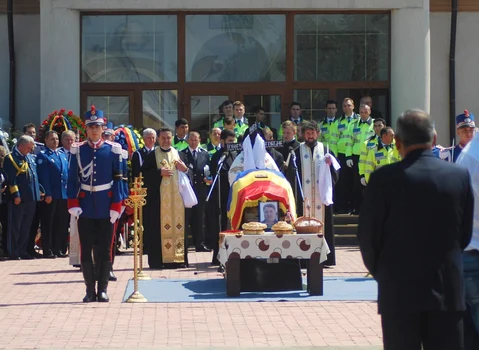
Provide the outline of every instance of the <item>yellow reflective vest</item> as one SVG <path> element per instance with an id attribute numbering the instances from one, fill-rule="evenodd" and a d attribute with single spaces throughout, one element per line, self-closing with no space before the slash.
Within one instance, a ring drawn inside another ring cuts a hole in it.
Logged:
<path id="1" fill-rule="evenodd" d="M 400 161 L 400 156 L 395 144 L 390 145 L 386 146 L 380 143 L 367 151 L 368 153 L 366 161 L 364 165 L 365 176 L 366 182 L 368 182 L 371 174 L 376 170 L 385 165 L 392 164 L 396 162 Z"/>
<path id="2" fill-rule="evenodd" d="M 339 137 L 338 125 L 338 121 L 335 117 L 332 121 L 328 121 L 326 117 L 322 122 L 319 123 L 320 133 L 318 141 L 322 142 L 325 147 L 329 147 L 330 151 L 332 151 L 336 157 L 337 155 L 337 144 Z"/>
<path id="3" fill-rule="evenodd" d="M 337 152 L 342 154 L 346 154 L 346 150 L 348 146 L 350 143 L 350 139 L 347 133 L 348 128 L 350 124 L 354 122 L 355 120 L 359 119 L 359 115 L 358 115 L 354 113 L 350 116 L 352 117 L 347 117 L 344 115 L 337 120 L 338 131 Z"/>
<path id="4" fill-rule="evenodd" d="M 365 141 L 372 136 L 375 135 L 373 124 L 374 120 L 371 118 L 364 122 L 359 118 L 353 122 L 348 125 L 347 135 L 348 139 L 346 150 L 346 157 L 350 157 L 353 155 L 360 156 L 362 146 Z"/>
<path id="5" fill-rule="evenodd" d="M 379 141 L 380 141 L 380 137 L 376 135 L 373 135 L 364 142 L 361 148 L 361 151 L 358 166 L 359 174 L 362 178 L 365 174 L 364 169 L 364 165 L 365 165 L 368 153 L 368 150 L 378 145 Z"/>

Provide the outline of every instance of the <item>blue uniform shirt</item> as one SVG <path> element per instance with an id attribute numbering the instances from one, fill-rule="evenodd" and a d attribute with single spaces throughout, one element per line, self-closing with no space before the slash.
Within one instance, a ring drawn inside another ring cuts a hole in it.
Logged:
<path id="1" fill-rule="evenodd" d="M 454 147 L 453 160 L 454 164 L 462 151 L 463 149 L 463 148 L 460 144 L 459 144 Z"/>
<path id="2" fill-rule="evenodd" d="M 20 197 L 22 202 L 40 201 L 40 187 L 34 157 L 31 153 L 24 156 L 18 151 L 17 147 L 14 147 L 12 153 L 6 156 L 4 162 L 4 170 L 7 176 L 8 191 L 11 197 L 14 198 Z"/>
<path id="3" fill-rule="evenodd" d="M 128 153 L 126 150 L 122 150 L 122 159 L 121 166 L 123 178 L 122 181 L 122 200 L 125 200 L 129 195 L 128 173 Z"/>
<path id="4" fill-rule="evenodd" d="M 91 143 L 86 141 L 79 143 L 74 143 L 71 148 L 71 157 L 68 178 L 67 194 L 68 196 L 68 208 L 79 207 L 82 209 L 81 217 L 96 219 L 105 219 L 110 218 L 110 210 L 114 210 L 120 213 L 123 193 L 122 184 L 122 171 L 121 166 L 122 150 L 120 145 L 113 142 L 101 140 L 96 146 Z"/>
<path id="5" fill-rule="evenodd" d="M 39 180 L 45 191 L 45 196 L 49 196 L 55 199 L 67 199 L 68 164 L 67 158 L 64 152 L 54 151 L 48 148 L 46 148 L 37 155 L 36 160 L 38 176 Z"/>

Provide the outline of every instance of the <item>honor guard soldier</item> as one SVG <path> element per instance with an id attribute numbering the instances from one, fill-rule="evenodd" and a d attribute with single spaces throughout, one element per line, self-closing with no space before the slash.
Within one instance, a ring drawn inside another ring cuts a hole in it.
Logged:
<path id="1" fill-rule="evenodd" d="M 45 200 L 40 203 L 40 216 L 42 227 L 42 238 L 43 258 L 66 257 L 68 233 L 69 217 L 67 206 L 68 161 L 66 154 L 58 150 L 59 138 L 56 131 L 50 130 L 45 133 L 45 140 L 46 148 L 37 155 L 36 160 L 38 176 L 39 180 L 45 191 Z"/>
<path id="2" fill-rule="evenodd" d="M 23 135 L 19 139 L 11 153 L 7 155 L 4 161 L 4 169 L 7 179 L 8 190 L 10 195 L 9 210 L 10 215 L 9 220 L 8 244 L 9 244 L 8 250 L 10 254 L 10 259 L 14 260 L 25 259 L 33 259 L 33 256 L 27 252 L 27 248 L 32 220 L 36 209 L 36 203 L 40 201 L 40 189 L 34 157 L 31 153 L 35 146 L 34 140 L 31 136 Z"/>
<path id="3" fill-rule="evenodd" d="M 452 155 L 452 161 L 455 163 L 458 157 L 465 146 L 473 139 L 476 127 L 474 120 L 474 115 L 465 110 L 463 114 L 456 116 L 456 132 L 459 138 L 459 142 L 452 150 L 453 154 Z"/>
<path id="4" fill-rule="evenodd" d="M 86 287 L 86 293 L 83 302 L 108 302 L 107 287 L 112 264 L 113 224 L 120 216 L 122 201 L 122 173 L 121 168 L 122 148 L 118 143 L 102 140 L 102 127 L 105 123 L 103 112 L 92 107 L 86 114 L 86 123 L 87 141 L 73 144 L 71 149 L 72 157 L 70 163 L 67 192 L 68 196 L 68 206 L 70 214 L 78 218 L 78 228 L 81 247 L 81 265 Z M 98 295 L 95 291 L 95 284 L 92 251 L 94 244 L 99 253 Z"/>

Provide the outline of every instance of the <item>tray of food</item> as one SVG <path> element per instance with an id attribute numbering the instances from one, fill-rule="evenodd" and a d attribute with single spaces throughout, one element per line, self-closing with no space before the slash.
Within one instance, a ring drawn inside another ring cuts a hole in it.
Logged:
<path id="1" fill-rule="evenodd" d="M 294 227 L 290 224 L 284 221 L 279 221 L 270 228 L 273 230 L 274 234 L 280 235 L 287 234 L 294 234 Z"/>
<path id="2" fill-rule="evenodd" d="M 260 235 L 264 234 L 264 231 L 267 227 L 267 225 L 259 222 L 250 222 L 248 223 L 244 223 L 242 226 L 244 236 L 245 235 Z"/>

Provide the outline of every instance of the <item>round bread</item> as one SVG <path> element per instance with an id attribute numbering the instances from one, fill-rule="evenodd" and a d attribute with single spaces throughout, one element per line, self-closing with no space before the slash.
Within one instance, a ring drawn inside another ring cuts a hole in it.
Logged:
<path id="1" fill-rule="evenodd" d="M 281 234 L 292 234 L 293 232 L 293 226 L 284 221 L 280 221 L 278 222 L 272 226 L 272 231 L 273 229 L 274 233 Z"/>
<path id="2" fill-rule="evenodd" d="M 243 234 L 248 235 L 259 235 L 264 234 L 264 228 L 265 230 L 268 226 L 264 224 L 259 222 L 250 222 L 248 223 L 244 223 L 242 226 L 243 230 Z"/>

